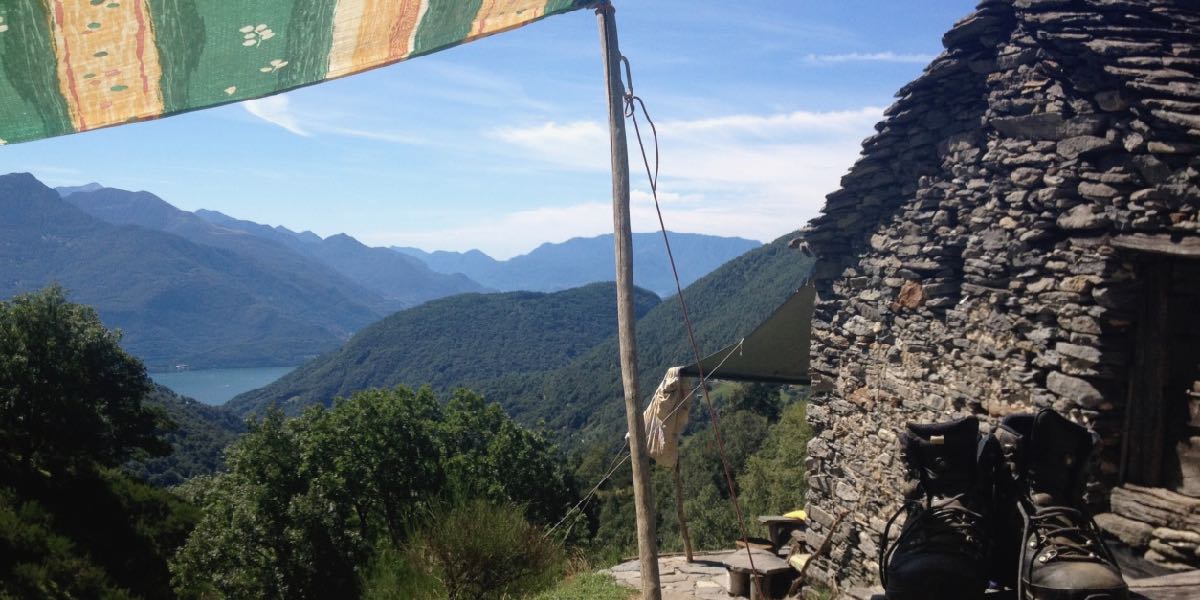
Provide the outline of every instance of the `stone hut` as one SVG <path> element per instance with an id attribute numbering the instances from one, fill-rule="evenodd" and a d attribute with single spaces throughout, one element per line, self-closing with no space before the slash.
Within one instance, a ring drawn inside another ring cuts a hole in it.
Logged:
<path id="1" fill-rule="evenodd" d="M 828 557 L 815 565 L 818 577 L 841 585 L 877 582 L 877 545 L 885 520 L 900 503 L 903 477 L 896 435 L 906 421 L 932 422 L 974 413 L 991 428 L 1006 413 L 1051 406 L 1100 434 L 1102 441 L 1088 494 L 1101 525 L 1128 544 L 1133 554 L 1172 569 L 1200 567 L 1200 117 L 1200 3 L 1195 0 L 986 0 L 943 37 L 945 50 L 917 80 L 902 88 L 858 160 L 808 229 L 806 241 L 819 258 L 811 356 L 814 394 L 808 415 L 815 434 L 808 448 L 810 542 L 821 540 L 838 512 L 850 510 Z"/>

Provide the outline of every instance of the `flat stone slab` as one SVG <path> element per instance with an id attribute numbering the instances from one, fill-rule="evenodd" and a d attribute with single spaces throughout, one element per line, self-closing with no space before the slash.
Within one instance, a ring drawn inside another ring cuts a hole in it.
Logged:
<path id="1" fill-rule="evenodd" d="M 769 575 L 790 570 L 791 568 L 787 561 L 773 553 L 758 551 L 752 551 L 753 565 L 753 570 L 759 573 Z M 730 552 L 721 561 L 731 570 L 747 572 L 752 571 L 751 562 L 751 556 L 743 549 Z"/>
<path id="2" fill-rule="evenodd" d="M 1144 598 L 1148 600 L 1178 600 L 1193 599 L 1200 595 L 1200 570 L 1193 570 L 1184 572 L 1150 578 L 1130 580 L 1129 585 L 1137 598 Z"/>
<path id="3" fill-rule="evenodd" d="M 727 569 L 722 560 L 729 555 L 731 551 L 696 554 L 693 562 L 689 563 L 684 556 L 668 556 L 659 559 L 660 582 L 662 586 L 664 600 L 729 600 L 727 574 Z M 631 560 L 606 570 L 614 577 L 618 584 L 634 589 L 640 589 L 641 581 L 639 560 Z M 755 560 L 758 565 L 757 554 Z"/>

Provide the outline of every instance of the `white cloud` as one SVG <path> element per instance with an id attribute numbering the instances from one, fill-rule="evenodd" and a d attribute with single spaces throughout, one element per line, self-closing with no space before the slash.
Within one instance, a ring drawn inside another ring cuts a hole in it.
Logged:
<path id="1" fill-rule="evenodd" d="M 796 111 L 771 115 L 733 115 L 687 121 L 670 121 L 662 123 L 659 128 L 663 133 L 683 134 L 758 135 L 780 136 L 789 134 L 859 132 L 865 124 L 869 125 L 879 120 L 883 109 L 876 107 L 863 107 L 858 109 L 826 112 Z"/>
<path id="2" fill-rule="evenodd" d="M 349 127 L 341 125 L 342 116 L 329 110 L 313 111 L 293 107 L 287 94 L 279 94 L 258 99 L 243 101 L 242 105 L 249 114 L 300 136 L 311 137 L 315 134 L 326 134 L 402 144 L 422 144 L 426 141 L 418 136 L 395 132 L 370 130 L 359 127 Z"/>
<path id="3" fill-rule="evenodd" d="M 578 121 L 562 124 L 553 122 L 527 127 L 503 127 L 487 132 L 488 136 L 527 152 L 534 158 L 550 162 L 558 166 L 586 170 L 609 169 L 608 128 L 595 121 Z"/>
<path id="4" fill-rule="evenodd" d="M 402 133 L 395 133 L 383 131 L 372 131 L 348 127 L 344 127 L 322 123 L 317 123 L 313 128 L 319 132 L 351 137 L 402 144 L 414 145 L 427 143 L 425 139 L 419 136 Z"/>
<path id="5" fill-rule="evenodd" d="M 281 94 L 245 101 L 241 103 L 245 110 L 254 116 L 301 136 L 308 137 L 309 133 L 300 127 L 296 116 L 289 110 L 289 100 L 286 95 Z"/>
<path id="6" fill-rule="evenodd" d="M 866 53 L 822 54 L 809 54 L 803 59 L 808 64 L 838 64 L 854 62 L 878 62 L 893 63 L 926 64 L 932 61 L 936 57 L 926 54 L 913 54 L 897 53 L 891 51 Z"/>
<path id="7" fill-rule="evenodd" d="M 794 111 L 771 114 L 733 114 L 693 120 L 664 121 L 658 126 L 661 157 L 659 195 L 668 229 L 768 240 L 798 228 L 820 211 L 825 195 L 839 188 L 840 178 L 859 156 L 861 140 L 873 132 L 872 126 L 882 118 L 882 107 L 865 107 L 848 110 L 820 112 Z M 454 231 L 399 233 L 416 245 L 436 246 L 450 239 L 462 239 L 464 248 L 476 246 L 505 255 L 526 251 L 523 240 L 565 239 L 575 235 L 595 235 L 610 227 L 609 205 L 601 202 L 507 214 Z M 607 171 L 610 167 L 607 127 L 596 121 L 559 122 L 496 128 L 486 134 L 504 145 L 512 157 L 553 170 Z M 634 230 L 654 230 L 658 228 L 644 170 L 633 133 L 629 127 Z M 647 137 L 648 152 L 654 152 Z"/>

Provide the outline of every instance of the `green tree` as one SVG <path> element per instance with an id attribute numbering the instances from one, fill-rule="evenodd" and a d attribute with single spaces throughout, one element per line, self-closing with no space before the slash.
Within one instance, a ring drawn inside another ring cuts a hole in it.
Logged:
<path id="1" fill-rule="evenodd" d="M 119 334 L 105 328 L 92 308 L 68 302 L 62 288 L 54 286 L 40 292 L 19 296 L 0 306 L 0 459 L 24 476 L 36 470 L 54 473 L 80 466 L 95 464 L 114 466 L 137 454 L 162 455 L 170 449 L 156 434 L 168 425 L 162 414 L 141 404 L 150 387 L 143 364 L 119 347 Z"/>
<path id="2" fill-rule="evenodd" d="M 806 448 L 812 434 L 811 428 L 806 420 L 806 403 L 802 401 L 788 406 L 782 414 L 780 421 L 771 428 L 760 450 L 750 457 L 738 481 L 742 488 L 741 497 L 749 514 L 779 514 L 804 507 L 807 489 L 805 469 Z"/>
<path id="3" fill-rule="evenodd" d="M 511 502 L 526 506 L 527 517 L 536 523 L 547 524 L 561 518 L 576 497 L 576 493 L 554 446 L 544 434 L 521 427 L 504 413 L 499 404 L 485 402 L 481 396 L 466 390 L 458 390 L 447 405 L 441 431 L 443 469 L 446 474 L 448 491 L 455 500 L 462 501 L 479 498 L 498 503 Z"/>
<path id="4" fill-rule="evenodd" d="M 295 420 L 285 421 L 282 412 L 272 411 L 229 450 L 228 471 L 185 486 L 183 491 L 203 507 L 204 517 L 172 565 L 175 586 L 183 595 L 272 598 L 354 597 L 362 584 L 361 572 L 382 549 L 401 547 L 411 529 L 423 527 L 430 510 L 446 501 L 460 504 L 480 498 L 492 504 L 513 503 L 536 515 L 560 515 L 573 499 L 554 447 L 541 436 L 520 428 L 497 407 L 468 392 L 458 392 L 443 411 L 430 389 L 414 392 L 401 386 L 392 390 L 370 390 L 336 402 L 332 408 L 311 407 Z"/>
<path id="5" fill-rule="evenodd" d="M 163 453 L 170 449 L 157 435 L 169 425 L 161 413 L 142 404 L 150 386 L 141 363 L 119 348 L 119 335 L 104 328 L 93 309 L 68 302 L 62 289 L 55 287 L 0 303 L 0 557 L 0 598 L 56 597 L 139 598 L 172 598 L 167 560 L 183 542 L 197 519 L 194 508 L 172 494 L 137 481 L 113 467 L 129 458 Z"/>

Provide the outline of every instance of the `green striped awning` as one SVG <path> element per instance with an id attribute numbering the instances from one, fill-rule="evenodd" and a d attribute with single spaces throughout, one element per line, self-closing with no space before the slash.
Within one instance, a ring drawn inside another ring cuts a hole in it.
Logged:
<path id="1" fill-rule="evenodd" d="M 596 5 L 595 0 L 0 0 L 0 143 L 16 143 L 175 114 L 226 103 L 261 97 L 427 54 L 488 35 L 512 29 L 550 15 Z"/>

